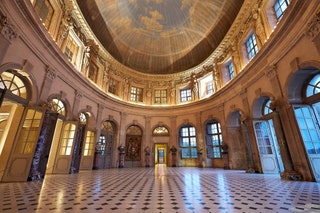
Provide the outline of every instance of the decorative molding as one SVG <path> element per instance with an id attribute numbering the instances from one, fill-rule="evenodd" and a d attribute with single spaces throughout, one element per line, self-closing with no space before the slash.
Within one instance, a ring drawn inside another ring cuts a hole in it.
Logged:
<path id="1" fill-rule="evenodd" d="M 81 92 L 77 91 L 75 91 L 75 95 L 76 99 L 80 99 L 84 96 L 83 95 Z"/>
<path id="2" fill-rule="evenodd" d="M 1 33 L 8 41 L 16 39 L 18 36 L 18 35 L 15 28 L 12 24 L 8 23 L 8 21 L 6 16 L 1 16 L 0 19 L 0 31 Z"/>
<path id="3" fill-rule="evenodd" d="M 223 112 L 224 110 L 224 104 L 223 103 L 218 106 L 218 110 L 219 112 Z"/>
<path id="4" fill-rule="evenodd" d="M 57 76 L 56 71 L 52 68 L 48 67 L 46 71 L 47 71 L 47 78 L 51 80 L 54 80 Z"/>
<path id="5" fill-rule="evenodd" d="M 92 106 L 88 105 L 86 107 L 86 111 L 88 112 L 92 112 Z"/>
<path id="6" fill-rule="evenodd" d="M 230 106 L 230 110 L 231 112 L 235 112 L 236 106 L 234 104 Z"/>
<path id="7" fill-rule="evenodd" d="M 320 12 L 319 10 L 313 18 L 312 21 L 307 24 L 307 29 L 306 34 L 309 38 L 313 39 L 319 35 L 320 31 Z"/>
<path id="8" fill-rule="evenodd" d="M 275 65 L 274 64 L 271 68 L 265 71 L 265 75 L 271 80 L 273 80 L 276 76 L 277 78 L 277 66 Z"/>

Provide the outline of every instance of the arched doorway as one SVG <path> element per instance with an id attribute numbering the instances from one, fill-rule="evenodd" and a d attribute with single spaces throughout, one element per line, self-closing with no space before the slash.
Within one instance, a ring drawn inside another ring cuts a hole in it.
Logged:
<path id="1" fill-rule="evenodd" d="M 169 141 L 169 130 L 167 126 L 165 126 L 161 121 L 152 131 L 153 140 L 154 142 L 155 140 L 153 153 L 154 153 L 153 157 L 154 157 L 153 161 L 155 165 L 158 164 L 162 164 L 167 165 L 169 159 L 167 154 L 168 152 L 168 145 L 167 141 Z M 150 160 L 150 156 L 146 155 L 145 157 L 147 162 Z M 147 166 L 147 164 L 149 165 L 150 164 L 146 163 Z"/>
<path id="2" fill-rule="evenodd" d="M 320 182 L 320 131 L 319 127 L 320 117 L 320 70 L 316 68 L 312 67 L 307 67 L 298 71 L 293 77 L 289 85 L 289 100 L 292 104 L 298 128 L 300 132 L 301 140 L 303 143 L 306 155 L 311 168 L 314 179 L 318 182 Z"/>
<path id="3" fill-rule="evenodd" d="M 13 69 L 9 69 L 2 73 L 1 74 L 0 84 L 1 92 L 1 104 L 0 113 L 1 125 L 0 134 L 1 138 L 0 143 L 0 153 L 1 163 L 0 168 L 2 181 L 26 181 L 29 173 L 35 147 L 41 127 L 43 116 L 43 111 L 41 108 L 27 107 L 29 103 L 32 94 L 30 81 L 27 77 L 21 74 L 21 71 Z"/>
<path id="4" fill-rule="evenodd" d="M 101 125 L 101 130 L 100 134 L 99 141 L 96 148 L 95 159 L 94 169 L 110 169 L 112 166 L 113 159 L 114 147 L 116 135 L 116 126 L 113 121 L 107 120 L 105 120 Z"/>
<path id="5" fill-rule="evenodd" d="M 142 137 L 142 130 L 139 126 L 135 125 L 132 125 L 128 127 L 126 134 L 126 139 L 125 150 L 126 148 L 125 155 L 125 167 L 138 167 L 142 165 L 140 165 L 141 157 Z"/>
<path id="6" fill-rule="evenodd" d="M 70 171 L 72 156 L 74 148 L 74 144 L 76 137 L 78 122 L 76 121 L 66 121 L 67 108 L 66 107 L 66 101 L 62 99 L 62 94 L 58 94 L 52 96 L 48 101 L 48 108 L 47 113 L 56 112 L 58 115 L 54 130 L 53 136 L 51 140 L 51 147 L 48 162 L 46 168 L 46 174 L 68 174 Z"/>
<path id="7" fill-rule="evenodd" d="M 38 138 L 35 151 L 33 157 L 32 163 L 28 177 L 28 180 L 33 180 L 40 179 L 44 177 L 46 173 L 54 173 L 55 169 L 56 163 L 61 163 L 55 161 L 60 158 L 58 156 L 64 153 L 71 156 L 72 152 L 70 149 L 70 145 L 71 140 L 68 140 L 69 144 L 64 143 L 64 148 L 60 148 L 60 153 L 58 154 L 57 152 L 60 140 L 60 136 L 61 132 L 67 133 L 68 131 L 72 133 L 71 134 L 75 132 L 73 125 L 69 124 L 63 125 L 65 119 L 66 113 L 66 108 L 64 103 L 61 99 L 61 95 L 57 94 L 52 96 L 45 105 L 46 109 L 44 116 L 43 122 L 41 126 L 41 130 Z M 61 139 L 66 142 L 67 138 L 64 137 L 68 135 L 64 135 Z M 66 165 L 69 169 L 71 164 L 71 158 L 70 163 Z M 68 173 L 70 170 L 65 169 L 64 173 Z M 64 131 L 61 130 L 65 127 Z"/>
<path id="8" fill-rule="evenodd" d="M 273 109 L 270 108 L 271 101 L 268 97 L 264 96 L 257 100 L 255 104 L 254 111 L 255 109 L 254 115 L 255 119 L 253 122 L 253 127 L 254 127 L 258 150 L 259 152 L 261 165 L 263 173 L 280 173 L 284 171 L 284 167 L 280 153 L 280 149 L 278 145 L 278 141 L 276 133 L 274 126 L 274 122 L 273 120 L 274 114 Z M 279 127 L 277 131 L 280 131 Z"/>

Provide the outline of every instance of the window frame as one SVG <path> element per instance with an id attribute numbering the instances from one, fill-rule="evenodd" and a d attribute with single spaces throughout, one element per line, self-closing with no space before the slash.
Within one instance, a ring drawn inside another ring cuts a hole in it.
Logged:
<path id="1" fill-rule="evenodd" d="M 235 76 L 234 64 L 233 63 L 231 59 L 228 63 L 227 61 L 227 67 L 229 78 L 229 80 L 233 79 Z"/>
<path id="2" fill-rule="evenodd" d="M 65 54 L 67 58 L 74 66 L 78 71 L 81 71 L 82 62 L 85 49 L 85 45 L 84 44 L 78 36 L 72 27 L 69 27 L 69 32 L 65 42 L 65 45 L 63 49 L 63 53 Z M 71 41 L 77 48 L 76 52 L 73 52 L 72 58 L 69 57 L 66 52 L 67 48 L 70 49 L 68 46 L 69 41 Z"/>
<path id="3" fill-rule="evenodd" d="M 280 21 L 285 13 L 285 12 L 288 8 L 290 5 L 290 0 L 276 0 L 273 6 L 274 13 L 278 22 Z M 280 13 L 277 12 L 279 11 Z"/>
<path id="4" fill-rule="evenodd" d="M 186 126 L 182 126 L 179 131 L 179 146 L 181 150 L 181 158 L 184 159 L 194 159 L 198 158 L 197 149 L 197 145 L 196 130 L 194 126 L 190 125 L 184 125 Z"/>
<path id="5" fill-rule="evenodd" d="M 206 138 L 207 154 L 208 158 L 215 159 L 221 159 L 222 157 L 223 149 L 222 151 L 223 139 L 221 127 L 221 123 L 215 120 L 211 120 L 206 123 Z M 214 144 L 214 137 L 218 139 L 219 140 L 215 140 L 218 141 L 217 144 Z M 213 128 L 211 127 L 215 126 L 215 128 Z M 209 128 L 212 128 L 210 130 L 209 132 Z"/>
<path id="6" fill-rule="evenodd" d="M 130 101 L 135 102 L 143 102 L 143 88 L 132 86 L 131 85 L 130 92 Z"/>
<path id="7" fill-rule="evenodd" d="M 155 90 L 154 91 L 154 104 L 167 104 L 168 102 L 168 98 L 167 94 L 168 94 L 166 89 L 157 89 Z M 159 93 L 159 95 L 156 94 Z M 165 96 L 164 94 L 165 92 Z"/>
<path id="8" fill-rule="evenodd" d="M 249 61 L 251 60 L 258 54 L 259 50 L 259 49 L 255 33 L 253 32 L 251 32 L 248 36 L 246 40 L 245 41 L 246 56 Z"/>
<path id="9" fill-rule="evenodd" d="M 192 101 L 192 93 L 191 88 L 187 88 L 183 89 L 180 89 L 180 94 L 179 92 L 180 96 L 180 102 L 187 102 Z M 183 94 L 184 93 L 186 94 Z"/>

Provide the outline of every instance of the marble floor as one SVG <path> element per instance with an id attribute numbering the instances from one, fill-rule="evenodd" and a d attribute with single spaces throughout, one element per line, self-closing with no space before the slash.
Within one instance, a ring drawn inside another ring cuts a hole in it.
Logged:
<path id="1" fill-rule="evenodd" d="M 313 213 L 320 212 L 320 183 L 285 181 L 280 180 L 279 175 L 253 174 L 248 174 L 243 171 L 236 171 L 206 168 L 195 168 L 158 166 L 154 168 L 128 168 L 90 171 L 69 175 L 47 175 L 44 180 L 40 181 L 17 183 L 0 183 L 0 213 L 40 212 L 47 213 L 66 212 L 85 213 L 92 212 L 115 213 L 145 213 L 203 213 L 245 213 L 258 212 L 265 213 L 288 212 L 308 212 Z"/>

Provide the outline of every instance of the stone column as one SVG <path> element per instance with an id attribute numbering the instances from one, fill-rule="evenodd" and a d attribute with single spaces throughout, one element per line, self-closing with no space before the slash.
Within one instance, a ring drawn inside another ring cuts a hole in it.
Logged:
<path id="1" fill-rule="evenodd" d="M 12 41 L 18 37 L 18 35 L 16 32 L 15 27 L 8 22 L 7 17 L 3 16 L 0 12 L 0 62 L 2 62 L 3 59 L 8 49 L 8 48 Z M 3 63 L 0 63 L 1 64 Z"/>
<path id="2" fill-rule="evenodd" d="M 80 101 L 83 96 L 82 93 L 76 90 L 75 93 L 73 108 L 72 113 L 73 116 L 78 119 L 78 117 L 76 117 L 79 109 Z"/>
<path id="3" fill-rule="evenodd" d="M 118 148 L 119 154 L 119 168 L 124 168 L 124 163 L 125 159 L 124 161 L 125 153 L 125 147 L 122 145 L 121 144 Z"/>
<path id="4" fill-rule="evenodd" d="M 179 147 L 177 140 L 177 135 L 175 134 L 177 131 L 176 125 L 176 121 L 177 117 L 176 116 L 172 116 L 170 119 L 171 123 L 170 141 L 170 146 L 171 158 L 171 162 L 172 163 L 168 164 L 174 167 L 179 165 L 177 155 L 176 155 L 178 150 L 177 147 Z"/>
<path id="5" fill-rule="evenodd" d="M 284 135 L 282 131 L 284 123 L 289 122 L 288 119 L 287 111 L 286 107 L 286 103 L 283 101 L 284 97 L 277 71 L 276 65 L 273 65 L 266 73 L 266 75 L 272 83 L 274 93 L 279 96 L 278 100 L 272 100 L 271 107 L 275 113 L 274 120 L 274 126 L 277 136 L 278 141 L 278 145 L 280 149 L 280 152 L 284 167 L 284 171 L 281 175 L 282 179 L 289 180 L 302 180 L 302 176 L 294 170 L 293 163 L 287 143 Z M 291 132 L 292 130 L 288 131 Z"/>
<path id="6" fill-rule="evenodd" d="M 38 99 L 42 102 L 46 103 L 47 101 L 47 99 L 50 93 L 50 90 L 55 78 L 57 77 L 56 71 L 53 69 L 49 67 L 48 67 L 46 71 L 47 71 L 46 78 L 44 79 L 40 93 L 40 98 Z"/>
<path id="7" fill-rule="evenodd" d="M 126 124 L 127 114 L 123 112 L 120 113 L 121 119 L 119 129 L 119 142 L 118 147 L 124 147 L 125 149 L 126 139 Z M 125 154 L 130 154 L 128 153 L 122 153 L 124 154 L 120 156 L 123 156 L 123 161 L 124 161 Z M 118 160 L 120 164 L 120 160 L 122 160 L 122 158 L 119 158 Z M 124 162 L 123 163 L 124 165 Z"/>
<path id="8" fill-rule="evenodd" d="M 102 105 L 98 104 L 97 114 L 95 126 L 96 126 L 96 141 L 95 152 L 94 163 L 93 167 L 94 169 L 98 169 L 103 168 L 103 163 L 101 157 L 101 152 L 100 147 L 98 147 L 99 142 L 100 138 L 101 128 L 101 123 L 102 123 L 101 119 L 104 107 Z"/>
<path id="9" fill-rule="evenodd" d="M 147 160 L 148 162 L 148 167 L 151 166 L 150 163 L 150 158 L 151 152 L 150 147 L 153 147 L 153 144 L 151 140 L 151 136 L 152 132 L 151 127 L 151 117 L 147 116 L 145 116 L 145 142 L 144 146 L 142 143 L 141 149 L 142 147 L 146 147 L 145 148 L 145 156 L 143 156 L 145 159 L 146 165 L 147 167 Z M 150 149 L 148 150 L 150 151 L 146 151 L 146 150 Z M 148 156 L 147 154 L 148 152 Z"/>
<path id="10" fill-rule="evenodd" d="M 253 151 L 251 141 L 255 141 L 252 139 L 255 138 L 254 131 L 252 123 L 252 120 L 247 117 L 249 116 L 242 114 L 244 113 L 240 113 L 240 126 L 243 137 L 243 139 L 246 144 L 245 148 L 248 165 L 247 172 L 249 173 L 253 173 L 255 172 L 254 165 Z M 249 115 L 250 113 L 250 108 L 247 96 L 247 91 L 245 90 L 241 92 L 242 101 L 244 106 L 244 108 Z"/>
<path id="11" fill-rule="evenodd" d="M 170 149 L 171 155 L 171 165 L 172 167 L 176 167 L 177 166 L 176 161 L 177 161 L 176 156 L 177 150 L 175 146 L 173 144 Z"/>
<path id="12" fill-rule="evenodd" d="M 203 168 L 201 167 L 206 167 L 206 161 L 205 163 L 206 155 L 203 134 L 203 132 L 201 120 L 201 112 L 200 112 L 195 115 L 196 117 L 196 127 L 197 143 L 198 161 L 198 167 Z"/>

